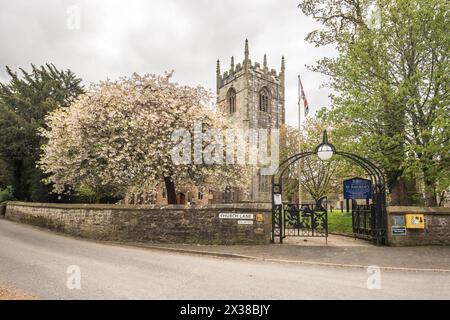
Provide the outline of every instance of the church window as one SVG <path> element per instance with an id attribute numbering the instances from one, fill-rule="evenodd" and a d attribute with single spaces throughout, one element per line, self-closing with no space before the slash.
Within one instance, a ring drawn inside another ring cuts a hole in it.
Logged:
<path id="1" fill-rule="evenodd" d="M 230 88 L 227 93 L 227 110 L 228 114 L 231 114 L 236 112 L 236 91 L 233 89 L 235 88 Z"/>
<path id="2" fill-rule="evenodd" d="M 269 110 L 269 93 L 267 89 L 268 88 L 264 88 L 260 91 L 259 96 L 259 110 L 264 112 L 268 112 Z"/>

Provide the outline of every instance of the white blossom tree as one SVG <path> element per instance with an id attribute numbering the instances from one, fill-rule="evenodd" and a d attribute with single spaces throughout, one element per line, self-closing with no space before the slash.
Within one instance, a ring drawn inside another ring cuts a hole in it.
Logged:
<path id="1" fill-rule="evenodd" d="M 55 192 L 70 192 L 79 188 L 88 188 L 94 192 L 96 201 L 108 195 L 122 196 L 131 190 L 137 191 L 153 192 L 158 184 L 165 182 L 169 205 L 176 203 L 176 187 L 191 185 L 220 188 L 227 186 L 241 186 L 246 185 L 250 170 L 244 166 L 234 164 L 218 163 L 208 164 L 187 162 L 183 163 L 173 163 L 172 150 L 180 143 L 172 138 L 173 132 L 180 129 L 193 133 L 196 124 L 201 123 L 201 131 L 214 127 L 223 130 L 227 125 L 225 118 L 208 106 L 211 97 L 206 90 L 200 87 L 184 86 L 171 82 L 171 73 L 163 76 L 134 74 L 130 77 L 122 78 L 117 81 L 105 81 L 95 85 L 68 108 L 58 109 L 47 117 L 47 129 L 42 129 L 41 133 L 48 141 L 42 148 L 42 154 L 39 165 L 49 175 L 47 183 L 52 183 Z M 201 144 L 203 149 L 211 147 L 207 140 Z M 224 151 L 217 149 L 216 154 Z"/>

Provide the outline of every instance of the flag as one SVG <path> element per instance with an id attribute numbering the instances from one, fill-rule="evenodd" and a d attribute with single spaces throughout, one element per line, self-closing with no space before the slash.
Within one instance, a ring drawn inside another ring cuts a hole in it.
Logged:
<path id="1" fill-rule="evenodd" d="M 303 99 L 304 109 L 305 118 L 309 112 L 309 106 L 304 90 L 300 77 L 300 76 L 298 77 L 299 81 L 300 97 L 299 104 L 301 99 L 302 101 Z"/>

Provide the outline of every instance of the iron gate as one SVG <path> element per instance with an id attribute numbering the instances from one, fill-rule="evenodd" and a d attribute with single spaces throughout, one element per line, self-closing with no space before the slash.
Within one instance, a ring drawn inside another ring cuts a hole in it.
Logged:
<path id="1" fill-rule="evenodd" d="M 386 230 L 387 221 L 386 202 L 384 190 L 384 186 L 378 185 L 374 186 L 376 191 L 373 195 L 371 204 L 358 205 L 355 200 L 352 203 L 352 226 L 354 237 L 370 240 L 379 245 L 385 245 L 387 237 Z"/>
<path id="2" fill-rule="evenodd" d="M 275 236 L 280 238 L 280 242 L 288 236 L 291 237 L 328 237 L 328 223 L 327 198 L 323 197 L 315 204 L 304 204 L 300 205 L 293 203 L 283 203 L 282 205 L 276 206 L 272 219 L 272 239 L 273 241 Z"/>
<path id="3" fill-rule="evenodd" d="M 352 206 L 352 224 L 353 234 L 357 237 L 369 239 L 371 240 L 373 237 L 373 231 L 375 228 L 375 223 L 373 205 L 369 204 L 359 205 L 354 202 Z"/>
<path id="4" fill-rule="evenodd" d="M 300 208 L 282 202 L 282 180 L 283 176 L 291 165 L 303 158 L 312 156 L 322 154 L 321 160 L 326 161 L 334 154 L 354 163 L 364 169 L 372 184 L 374 192 L 372 194 L 372 204 L 364 206 L 355 205 L 352 212 L 353 230 L 355 235 L 367 238 L 379 245 L 387 245 L 387 221 L 386 204 L 385 181 L 382 171 L 373 163 L 367 159 L 351 153 L 337 150 L 328 140 L 326 130 L 324 130 L 322 143 L 317 146 L 314 151 L 308 151 L 300 152 L 289 157 L 281 163 L 276 171 L 272 176 L 272 243 L 277 236 L 281 242 L 287 235 L 294 236 L 323 236 L 327 237 L 328 233 L 326 204 L 324 207 L 320 202 L 321 209 L 317 204 L 315 207 L 301 205 Z M 326 200 L 326 198 L 320 200 Z"/>

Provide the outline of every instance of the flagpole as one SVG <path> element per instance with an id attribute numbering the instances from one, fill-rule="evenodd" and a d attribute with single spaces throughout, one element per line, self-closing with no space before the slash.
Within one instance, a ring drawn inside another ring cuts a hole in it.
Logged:
<path id="1" fill-rule="evenodd" d="M 299 144 L 298 149 L 299 147 L 299 153 L 301 153 L 301 140 L 302 135 L 301 128 L 301 100 L 302 96 L 301 91 L 301 82 L 300 75 L 298 75 L 298 126 L 299 140 Z M 299 202 L 299 208 L 301 207 L 302 201 L 302 193 L 301 180 L 301 176 L 302 160 L 300 160 L 298 168 L 298 178 L 299 186 L 298 184 Z"/>

